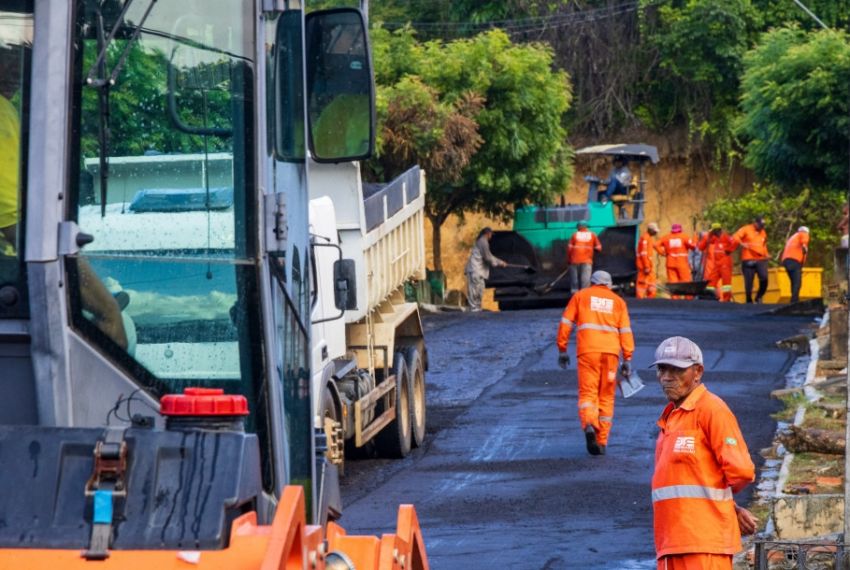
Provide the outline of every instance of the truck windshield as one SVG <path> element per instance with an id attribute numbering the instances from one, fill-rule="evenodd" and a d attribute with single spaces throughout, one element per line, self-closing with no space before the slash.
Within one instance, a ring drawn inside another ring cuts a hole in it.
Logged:
<path id="1" fill-rule="evenodd" d="M 192 386 L 223 387 L 227 393 L 244 393 L 253 411 L 258 405 L 262 373 L 258 313 L 256 245 L 248 228 L 256 228 L 251 150 L 253 146 L 253 5 L 239 0 L 140 0 L 120 2 L 81 0 L 77 4 L 76 102 L 74 177 L 68 192 L 73 198 L 73 215 L 81 230 L 95 238 L 78 255 L 67 258 L 72 316 L 76 328 L 131 372 L 154 396 Z"/>
<path id="2" fill-rule="evenodd" d="M 27 130 L 21 127 L 28 122 L 29 100 L 29 73 L 33 28 L 33 1 L 4 1 L 0 13 L 0 318 L 8 317 L 17 318 L 27 316 L 26 289 L 23 256 L 23 202 L 21 190 L 25 184 L 26 168 Z"/>

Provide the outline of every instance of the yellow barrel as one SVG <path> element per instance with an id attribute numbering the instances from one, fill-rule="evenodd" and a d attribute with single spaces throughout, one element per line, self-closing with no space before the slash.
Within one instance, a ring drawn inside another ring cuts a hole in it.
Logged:
<path id="1" fill-rule="evenodd" d="M 790 302 L 791 294 L 791 286 L 787 273 L 783 267 L 769 268 L 768 283 L 768 288 L 763 299 L 763 303 L 774 304 L 781 304 Z M 801 300 L 813 299 L 822 297 L 822 281 L 823 267 L 804 267 L 802 271 L 802 282 L 799 296 Z M 732 275 L 732 292 L 734 302 L 745 303 L 744 280 L 741 274 L 737 273 Z M 758 278 L 756 275 L 753 286 L 753 297 L 758 289 Z"/>

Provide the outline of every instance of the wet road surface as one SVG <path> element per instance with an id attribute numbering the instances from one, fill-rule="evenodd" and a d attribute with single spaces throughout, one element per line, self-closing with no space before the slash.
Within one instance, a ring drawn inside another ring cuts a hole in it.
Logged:
<path id="1" fill-rule="evenodd" d="M 666 402 L 649 366 L 656 346 L 667 336 L 686 335 L 701 346 L 706 364 L 705 384 L 725 400 L 738 418 L 757 468 L 763 463 L 758 450 L 769 445 L 776 426 L 770 415 L 781 407 L 768 393 L 785 385 L 785 374 L 797 355 L 775 347 L 775 342 L 812 325 L 813 318 L 758 314 L 766 307 L 718 304 L 707 301 L 628 301 L 637 347 L 633 363 L 648 387 L 627 401 L 618 396 L 607 456 L 589 457 L 577 418 L 577 384 L 573 334 L 569 349 L 573 364 L 567 372 L 558 369 L 555 337 L 561 309 L 470 314 L 448 313 L 424 316 L 430 363 L 428 375 L 428 443 L 403 461 L 368 459 L 349 462 L 343 484 L 344 516 L 342 522 L 349 533 L 372 533 L 394 529 L 397 505 L 412 502 L 417 508 L 432 569 L 473 569 L 483 568 L 538 569 L 589 568 L 626 570 L 655 568 L 650 491 L 657 418 Z M 746 503 L 750 490 L 736 498 Z"/>

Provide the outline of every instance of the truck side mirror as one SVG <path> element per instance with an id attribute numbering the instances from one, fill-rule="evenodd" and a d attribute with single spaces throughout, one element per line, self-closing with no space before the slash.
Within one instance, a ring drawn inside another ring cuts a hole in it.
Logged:
<path id="1" fill-rule="evenodd" d="M 335 307 L 341 311 L 357 309 L 356 274 L 355 263 L 353 259 L 341 259 L 334 262 L 333 269 Z"/>
<path id="2" fill-rule="evenodd" d="M 353 7 L 313 12 L 307 15 L 305 32 L 308 123 L 308 145 L 314 161 L 327 163 L 362 160 L 370 157 L 374 149 L 375 121 L 374 82 L 365 20 L 361 11 Z"/>

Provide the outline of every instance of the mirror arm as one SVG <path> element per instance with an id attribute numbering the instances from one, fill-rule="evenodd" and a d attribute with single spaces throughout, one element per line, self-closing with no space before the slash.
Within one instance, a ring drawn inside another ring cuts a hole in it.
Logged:
<path id="1" fill-rule="evenodd" d="M 326 247 L 335 248 L 338 252 L 338 260 L 343 260 L 343 255 L 341 247 L 337 244 L 329 243 L 318 243 L 314 240 L 316 236 L 313 236 L 314 238 L 311 243 L 312 247 Z M 339 314 L 334 316 L 329 317 L 322 319 L 311 321 L 313 325 L 331 321 L 337 320 L 343 317 L 345 313 L 345 309 L 341 309 Z"/>

